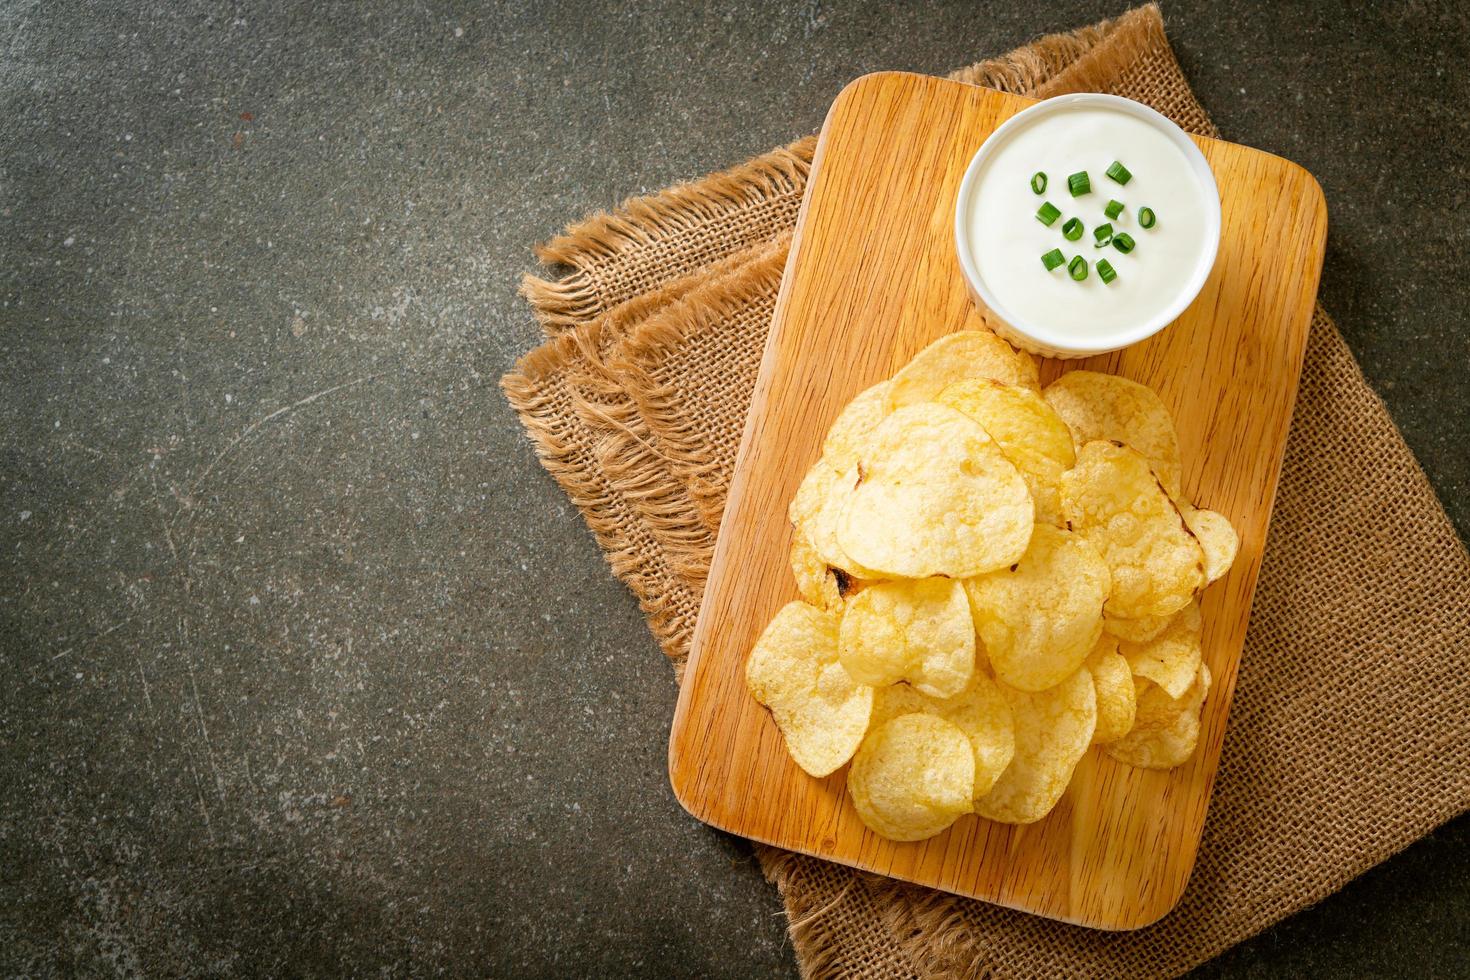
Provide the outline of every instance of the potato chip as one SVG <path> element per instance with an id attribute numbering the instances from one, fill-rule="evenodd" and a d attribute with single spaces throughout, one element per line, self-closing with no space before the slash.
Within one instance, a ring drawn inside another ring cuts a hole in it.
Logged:
<path id="1" fill-rule="evenodd" d="M 793 533 L 790 555 L 790 564 L 800 594 L 809 604 L 822 609 L 840 609 L 843 597 L 836 572 L 818 555 L 802 529 L 798 527 Z"/>
<path id="2" fill-rule="evenodd" d="M 948 384 L 970 378 L 986 378 L 1039 390 L 1039 378 L 1036 362 L 1030 355 L 1017 350 L 989 330 L 970 330 L 953 333 L 940 338 L 921 351 L 893 377 L 885 402 L 885 411 L 890 412 L 904 406 L 933 400 Z"/>
<path id="3" fill-rule="evenodd" d="M 857 594 L 845 607 L 839 633 L 839 660 L 856 682 L 880 687 L 906 680 L 920 692 L 936 697 L 950 697 L 965 689 L 975 668 L 975 631 L 963 587 L 957 581 L 941 578 L 877 583 Z"/>
<path id="4" fill-rule="evenodd" d="M 827 487 L 828 494 L 806 527 L 808 538 L 819 558 L 833 568 L 844 572 L 854 578 L 873 580 L 884 578 L 882 574 L 866 567 L 853 559 L 839 543 L 837 532 L 859 479 L 858 470 L 854 470 L 835 476 Z"/>
<path id="5" fill-rule="evenodd" d="M 959 816 L 971 810 L 974 779 L 974 752 L 960 728 L 934 715 L 917 713 L 901 715 L 876 728 L 862 743 L 848 776 L 848 788 L 859 817 L 869 828 L 884 837 L 898 841 L 914 841 L 932 837 L 950 826 Z"/>
<path id="6" fill-rule="evenodd" d="M 1004 823 L 1031 823 L 1047 815 L 1064 794 L 1076 766 L 1091 744 L 1097 717 L 1097 702 L 1091 673 L 1082 668 L 1055 687 L 1036 693 L 1023 692 L 1003 685 L 1001 689 L 1012 711 L 1015 732 L 1015 757 L 988 794 L 974 802 L 977 814 Z"/>
<path id="7" fill-rule="evenodd" d="M 1172 416 L 1157 394 L 1149 387 L 1119 376 L 1079 370 L 1064 375 L 1049 385 L 1043 393 L 1045 399 L 1070 428 L 1078 448 L 1095 440 L 1120 441 L 1135 449 L 1146 457 L 1169 493 L 1176 498 L 1180 493 L 1181 462 L 1177 436 Z"/>
<path id="8" fill-rule="evenodd" d="M 1192 602 L 1171 619 L 1165 630 L 1153 640 L 1141 644 L 1119 643 L 1119 650 L 1135 676 L 1146 679 L 1162 688 L 1169 697 L 1182 697 L 1196 677 L 1202 658 L 1201 634 L 1202 622 L 1198 602 Z"/>
<path id="9" fill-rule="evenodd" d="M 1163 616 L 1155 616 L 1132 619 L 1124 619 L 1108 616 L 1105 612 L 1103 624 L 1104 632 L 1122 641 L 1137 643 L 1145 643 L 1157 637 L 1166 629 L 1177 613 Z"/>
<path id="10" fill-rule="evenodd" d="M 1137 704 L 1134 680 L 1127 661 L 1117 652 L 1117 640 L 1104 634 L 1087 658 L 1086 667 L 1092 676 L 1095 687 L 1097 703 L 1097 720 L 1093 740 L 1094 744 L 1110 743 L 1123 737 L 1133 728 Z"/>
<path id="11" fill-rule="evenodd" d="M 1212 680 L 1207 667 L 1201 663 L 1194 681 L 1181 699 L 1172 698 L 1159 687 L 1144 679 L 1136 679 L 1138 705 L 1135 729 L 1121 739 L 1105 747 L 1104 751 L 1119 762 L 1142 768 L 1155 769 L 1169 769 L 1187 762 L 1197 747 L 1201 726 L 1201 709 Z"/>
<path id="12" fill-rule="evenodd" d="M 857 466 L 859 442 L 882 420 L 886 413 L 885 402 L 891 383 L 886 380 L 866 389 L 851 400 L 832 424 L 825 438 L 822 449 L 823 457 L 837 470 L 845 472 Z"/>
<path id="13" fill-rule="evenodd" d="M 1128 619 L 1167 615 L 1183 607 L 1204 584 L 1204 555 L 1194 535 L 1189 531 L 1172 499 L 1165 493 L 1142 454 L 1119 443 L 1098 441 L 1086 443 L 1079 452 L 1076 466 L 1062 477 L 1062 511 L 1070 527 L 1084 536 L 1103 555 L 1113 579 L 1105 611 L 1112 617 Z"/>
<path id="14" fill-rule="evenodd" d="M 1023 691 L 1040 691 L 1058 684 L 1079 669 L 1101 634 L 1103 605 L 1110 592 L 1110 573 L 1099 552 L 1079 534 L 1044 524 L 1036 524 L 1026 553 L 1013 566 L 963 580 L 974 622 L 995 675 L 1001 682 Z"/>
<path id="15" fill-rule="evenodd" d="M 1223 577 L 1233 564 L 1239 547 L 1239 537 L 1234 527 L 1224 515 L 1214 511 L 1196 509 L 1186 504 L 1181 504 L 1180 509 L 1186 523 L 1199 542 L 1205 557 L 1205 572 L 1207 583 L 1211 583 Z"/>
<path id="16" fill-rule="evenodd" d="M 757 641 L 746 664 L 746 685 L 756 700 L 769 708 L 784 737 L 789 753 L 801 768 L 815 777 L 825 777 L 846 763 L 857 749 L 867 729 L 873 702 L 873 688 L 854 682 L 838 661 L 838 614 L 793 601 L 780 609 Z"/>
<path id="17" fill-rule="evenodd" d="M 806 529 L 809 535 L 817 514 L 830 496 L 833 488 L 841 474 L 825 459 L 819 458 L 808 470 L 788 507 L 788 517 L 791 524 L 798 529 Z"/>
<path id="18" fill-rule="evenodd" d="M 937 401 L 956 409 L 981 425 L 1021 473 L 1035 502 L 1037 522 L 1061 523 L 1058 491 L 1061 474 L 1074 465 L 1075 457 L 1071 432 L 1061 419 L 1034 389 L 982 378 L 954 382 L 938 394 Z"/>
<path id="19" fill-rule="evenodd" d="M 859 477 L 837 527 L 837 544 L 854 561 L 878 574 L 870 576 L 853 569 L 861 577 L 926 577 L 938 574 L 960 579 L 1014 563 L 1024 553 L 1035 517 L 1027 486 L 1013 465 L 978 424 L 949 407 L 928 403 L 900 408 L 878 425 L 860 453 Z"/>
<path id="20" fill-rule="evenodd" d="M 1010 709 L 998 685 L 978 664 L 966 688 L 954 697 L 940 699 L 927 696 L 906 684 L 897 684 L 875 690 L 871 727 L 875 728 L 892 718 L 911 713 L 933 714 L 957 726 L 970 741 L 975 757 L 974 794 L 976 798 L 986 795 L 1014 756 L 1014 730 Z"/>

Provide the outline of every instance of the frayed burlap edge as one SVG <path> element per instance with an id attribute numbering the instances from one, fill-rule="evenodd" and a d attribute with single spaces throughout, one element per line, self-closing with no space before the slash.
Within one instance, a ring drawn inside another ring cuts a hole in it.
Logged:
<path id="1" fill-rule="evenodd" d="M 571 368 L 567 383 L 572 393 L 572 407 L 583 424 L 598 437 L 593 451 L 609 487 L 614 487 L 629 508 L 635 512 L 658 545 L 664 564 L 692 593 L 698 593 L 705 581 L 713 548 L 708 531 L 697 519 L 696 505 L 684 485 L 668 479 L 666 465 L 670 463 L 646 425 L 636 405 L 610 378 L 595 353 L 584 348 L 578 361 Z M 665 653 L 673 649 L 665 643 Z"/>
<path id="2" fill-rule="evenodd" d="M 657 641 L 681 678 L 693 616 L 713 552 L 714 536 L 706 512 L 691 492 L 669 482 L 669 471 L 688 460 L 671 457 L 648 427 L 607 361 L 614 350 L 647 322 L 664 316 L 677 321 L 692 299 L 726 290 L 729 280 L 744 277 L 751 262 L 767 254 L 771 246 L 759 245 L 736 253 L 650 293 L 631 299 L 556 337 L 522 357 L 500 381 L 503 392 L 520 417 L 542 463 L 584 517 L 615 575 L 636 594 Z M 592 470 L 577 462 L 578 451 L 559 430 L 563 422 L 555 407 L 563 398 L 595 441 L 591 448 L 598 465 Z M 630 520 L 659 548 L 647 549 L 625 530 Z M 789 243 L 789 232 L 778 240 Z"/>
<path id="3" fill-rule="evenodd" d="M 634 593 L 663 652 L 681 668 L 703 578 L 689 578 L 689 562 L 668 560 L 662 547 L 644 547 L 628 527 L 640 528 L 650 543 L 678 542 L 693 500 L 666 501 L 667 489 L 627 496 L 607 478 L 609 462 L 622 478 L 632 478 L 634 486 L 654 486 L 656 470 L 647 466 L 639 480 L 634 460 L 620 461 L 631 455 L 619 441 L 631 437 L 618 423 L 628 417 L 608 402 L 588 401 L 585 379 L 611 348 L 637 323 L 675 302 L 707 280 L 702 276 L 687 276 L 623 303 L 556 337 L 523 356 L 499 384 L 520 418 L 541 462 L 583 516 L 613 572 Z M 563 430 L 565 422 L 557 407 L 564 400 L 587 432 L 598 466 L 587 467 L 578 460 L 579 450 Z M 732 256 L 726 265 L 738 268 L 740 257 Z"/>
<path id="4" fill-rule="evenodd" d="M 598 319 L 529 353 L 501 381 L 502 390 L 520 417 L 540 461 L 583 515 L 614 574 L 633 590 L 660 646 L 672 657 L 692 625 L 692 617 L 698 606 L 697 595 L 665 564 L 656 547 L 644 547 L 626 529 L 633 523 L 642 525 L 643 519 L 619 494 L 613 493 L 599 470 L 579 460 L 580 450 L 565 430 L 566 424 L 558 403 L 573 396 L 566 390 L 565 378 L 580 359 L 603 342 L 604 322 Z"/>
<path id="5" fill-rule="evenodd" d="M 573 271 L 559 279 L 550 280 L 526 274 L 520 289 L 545 329 L 553 334 L 599 314 L 606 305 L 593 264 L 620 253 L 649 246 L 700 225 L 718 224 L 731 215 L 770 196 L 799 193 L 804 186 L 815 147 L 815 137 L 807 137 L 722 172 L 654 194 L 629 198 L 613 213 L 599 213 L 569 227 L 565 233 L 536 248 L 537 257 L 546 265 L 568 267 Z"/>
<path id="6" fill-rule="evenodd" d="M 834 866 L 815 858 L 756 843 L 756 855 L 766 877 L 781 893 L 802 978 L 843 978 L 847 980 L 902 980 L 924 976 L 902 946 L 900 930 L 893 928 L 893 914 L 881 905 L 887 899 L 883 889 L 889 879 L 851 868 Z M 879 930 L 862 928 L 867 920 L 883 925 Z"/>
<path id="7" fill-rule="evenodd" d="M 708 311 L 718 303 L 721 312 L 734 307 L 731 297 L 745 297 L 765 280 L 773 249 L 784 252 L 785 244 L 753 246 L 681 279 L 660 297 L 661 302 L 617 318 L 614 334 L 595 348 L 580 343 L 581 356 L 570 369 L 566 379 L 573 407 L 583 424 L 600 436 L 596 451 L 609 494 L 618 494 L 641 517 L 651 536 L 659 543 L 664 564 L 695 594 L 702 590 L 712 558 L 720 509 L 710 509 L 709 500 L 723 501 L 723 489 L 708 487 L 709 466 L 700 467 L 688 450 L 681 424 L 647 419 L 634 397 L 626 375 L 627 359 L 619 353 L 632 344 L 647 344 L 647 338 L 670 336 L 668 330 L 710 323 Z M 687 649 L 684 636 L 662 646 L 681 676 Z M 777 240 L 789 244 L 789 233 Z M 774 279 L 779 287 L 779 266 Z"/>
<path id="8" fill-rule="evenodd" d="M 677 390 L 657 379 L 653 367 L 662 353 L 676 348 L 683 340 L 733 315 L 761 294 L 773 297 L 779 289 L 792 237 L 789 232 L 753 252 L 738 273 L 710 283 L 710 288 L 693 292 L 683 301 L 646 320 L 617 347 L 609 358 L 609 369 L 635 400 L 644 419 L 669 456 L 673 475 L 689 487 L 711 536 L 717 530 L 724 507 L 727 487 L 718 463 L 710 460 L 707 445 L 685 414 Z"/>

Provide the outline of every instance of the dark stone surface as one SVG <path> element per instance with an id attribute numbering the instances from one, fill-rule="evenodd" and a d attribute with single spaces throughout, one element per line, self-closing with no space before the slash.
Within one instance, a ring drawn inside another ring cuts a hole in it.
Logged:
<path id="1" fill-rule="evenodd" d="M 663 762 L 674 684 L 627 593 L 611 577 L 575 512 L 535 461 L 494 381 L 539 334 L 514 290 L 532 244 L 588 210 L 740 160 L 815 127 L 843 82 L 875 68 L 940 71 L 1121 10 L 1104 3 L 647 5 L 612 3 L 224 5 L 15 1 L 0 7 L 0 772 L 0 973 L 416 973 L 789 976 L 795 971 L 777 902 L 742 845 L 696 825 L 671 798 Z M 1184 65 L 1228 135 L 1302 162 L 1322 179 L 1333 217 L 1323 294 L 1464 534 L 1470 530 L 1470 335 L 1464 321 L 1470 22 L 1461 4 L 1180 4 L 1165 11 Z M 1462 818 L 1304 914 L 1202 969 L 1204 976 L 1464 974 L 1470 928 L 1470 825 Z"/>

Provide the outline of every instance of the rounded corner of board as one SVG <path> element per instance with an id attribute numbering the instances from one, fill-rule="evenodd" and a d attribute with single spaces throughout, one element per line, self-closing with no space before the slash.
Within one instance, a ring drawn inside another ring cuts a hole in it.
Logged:
<path id="1" fill-rule="evenodd" d="M 884 87 L 895 84 L 926 84 L 934 81 L 934 77 L 900 70 L 879 70 L 860 75 L 844 85 L 837 98 L 840 99 L 849 92 L 864 90 L 873 87 Z"/>
<path id="2" fill-rule="evenodd" d="M 1278 163 L 1282 170 L 1296 184 L 1302 210 L 1310 213 L 1313 219 L 1311 223 L 1316 238 L 1321 245 L 1325 245 L 1326 231 L 1329 217 L 1325 192 L 1319 181 L 1312 172 L 1302 165 L 1283 157 L 1263 151 L 1257 151 L 1265 154 Z"/>
<path id="3" fill-rule="evenodd" d="M 1208 140 L 1213 143 L 1222 144 L 1266 160 L 1280 170 L 1283 185 L 1295 185 L 1294 192 L 1301 203 L 1303 211 L 1309 211 L 1314 219 L 1312 223 L 1320 238 L 1325 239 L 1328 214 L 1326 195 L 1319 181 L 1311 171 L 1301 164 L 1272 152 L 1243 144 L 1234 143 L 1218 138 L 1198 137 L 1198 140 Z"/>
<path id="4" fill-rule="evenodd" d="M 829 110 L 824 125 L 824 129 L 852 102 L 872 98 L 874 93 L 892 88 L 925 84 L 931 84 L 936 81 L 934 78 L 911 72 L 892 70 L 883 70 L 863 74 L 844 85 L 835 98 Z"/>
<path id="5" fill-rule="evenodd" d="M 1188 870 L 1168 891 L 1161 892 L 1148 901 L 1139 903 L 1121 911 L 1118 915 L 1080 924 L 1103 931 L 1112 932 L 1133 932 L 1154 926 L 1172 914 L 1181 903 L 1191 879 L 1198 852 L 1197 848 L 1190 858 Z"/>
<path id="6" fill-rule="evenodd" d="M 676 720 L 669 737 L 666 761 L 667 771 L 671 788 L 678 802 L 687 810 L 691 810 L 690 788 L 685 780 L 690 767 L 688 755 L 688 747 L 684 745 L 684 730 Z"/>
<path id="7" fill-rule="evenodd" d="M 696 792 L 694 776 L 698 769 L 697 760 L 692 757 L 690 745 L 685 744 L 688 729 L 676 724 L 670 735 L 667 757 L 667 770 L 670 787 L 677 802 L 691 816 L 703 823 L 726 829 L 711 810 L 706 799 Z"/>

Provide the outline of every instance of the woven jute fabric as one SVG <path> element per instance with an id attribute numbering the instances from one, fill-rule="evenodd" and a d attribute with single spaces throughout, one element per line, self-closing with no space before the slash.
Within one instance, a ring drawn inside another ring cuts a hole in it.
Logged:
<path id="1" fill-rule="evenodd" d="M 1124 934 L 1068 926 L 768 848 L 756 849 L 767 875 L 781 890 L 801 971 L 806 976 L 1146 977 L 1176 975 L 1339 888 L 1349 880 L 1470 806 L 1470 560 L 1422 473 L 1331 321 L 1319 308 L 1314 319 L 1273 519 L 1212 805 L 1196 869 L 1179 908 L 1152 927 Z M 524 291 L 550 336 L 502 381 L 543 462 L 584 514 L 614 570 L 639 599 L 659 643 L 678 670 L 682 666 L 815 142 L 809 137 L 723 173 L 648 197 L 575 225 L 539 252 L 566 272 L 559 280 L 528 278 Z M 1193 132 L 1217 135 L 1178 68 L 1154 6 L 1070 34 L 1052 36 L 952 77 L 1034 97 L 1073 91 L 1107 91 L 1149 103 Z"/>

